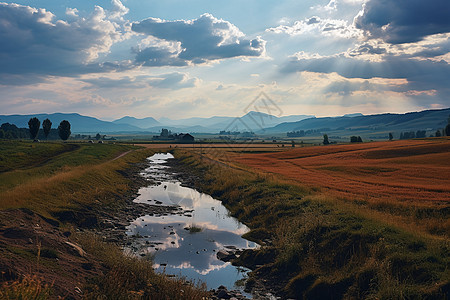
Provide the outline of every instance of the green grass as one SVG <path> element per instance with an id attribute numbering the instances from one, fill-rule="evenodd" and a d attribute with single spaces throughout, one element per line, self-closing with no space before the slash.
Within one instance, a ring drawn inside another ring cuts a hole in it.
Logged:
<path id="1" fill-rule="evenodd" d="M 193 224 L 194 225 L 192 225 L 188 227 L 189 229 L 189 233 L 193 234 L 196 233 L 201 232 L 202 230 L 202 228 L 197 226 Z"/>
<path id="2" fill-rule="evenodd" d="M 57 173 L 66 171 L 77 166 L 98 164 L 113 158 L 121 153 L 130 150 L 137 148 L 130 145 L 114 145 L 98 144 L 76 143 L 60 143 L 54 142 L 38 143 L 15 141 L 10 141 L 0 140 L 0 159 L 1 163 L 0 174 L 0 192 L 31 181 L 44 177 L 49 177 Z"/>
<path id="3" fill-rule="evenodd" d="M 269 279 L 277 284 L 284 297 L 315 299 L 346 298 L 387 299 L 432 298 L 447 298 L 450 281 L 450 243 L 448 239 L 412 232 L 394 224 L 388 224 L 359 212 L 354 206 L 343 206 L 322 194 L 281 180 L 269 174 L 259 173 L 233 165 L 227 166 L 203 160 L 189 152 L 180 149 L 175 151 L 175 156 L 200 178 L 197 188 L 221 200 L 233 215 L 252 229 L 245 237 L 263 244 L 261 250 L 244 252 L 240 259 L 240 263 L 249 266 L 260 266 L 254 273 Z"/>

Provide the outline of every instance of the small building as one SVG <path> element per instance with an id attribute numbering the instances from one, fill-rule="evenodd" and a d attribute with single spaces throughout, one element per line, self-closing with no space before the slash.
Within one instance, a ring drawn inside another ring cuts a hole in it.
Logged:
<path id="1" fill-rule="evenodd" d="M 195 141 L 195 139 L 191 134 L 187 133 L 188 134 L 179 134 L 178 136 L 178 140 L 180 140 L 182 142 L 190 143 Z"/>

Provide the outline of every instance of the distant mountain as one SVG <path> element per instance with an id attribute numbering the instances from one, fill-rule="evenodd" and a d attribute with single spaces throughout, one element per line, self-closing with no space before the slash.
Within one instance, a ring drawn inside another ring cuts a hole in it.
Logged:
<path id="1" fill-rule="evenodd" d="M 345 114 L 344 117 L 350 117 L 365 116 L 361 113 L 354 113 L 350 114 Z"/>
<path id="2" fill-rule="evenodd" d="M 62 113 L 55 113 L 53 114 L 44 114 L 22 115 L 0 115 L 0 124 L 7 123 L 14 124 L 20 128 L 28 128 L 28 122 L 30 118 L 37 117 L 41 122 L 47 118 L 52 122 L 52 128 L 57 128 L 62 120 L 70 121 L 72 133 L 103 133 L 118 132 L 141 131 L 143 130 L 138 127 L 127 124 L 117 124 L 110 122 L 101 120 L 91 117 L 85 116 L 75 113 L 70 114 Z"/>
<path id="3" fill-rule="evenodd" d="M 202 126 L 209 127 L 218 123 L 223 122 L 231 121 L 235 117 L 230 117 L 212 116 L 214 117 L 204 118 L 197 117 L 175 120 L 174 120 L 167 118 L 162 118 L 158 120 L 162 124 L 170 126 L 179 126 L 183 127 L 196 126 Z"/>
<path id="4" fill-rule="evenodd" d="M 113 123 L 118 124 L 126 124 L 134 126 L 142 129 L 146 129 L 152 127 L 161 125 L 161 123 L 151 117 L 148 117 L 140 119 L 128 116 L 124 117 L 113 121 Z"/>
<path id="5" fill-rule="evenodd" d="M 221 131 L 257 131 L 267 127 L 272 127 L 284 122 L 292 122 L 315 117 L 308 115 L 297 115 L 278 117 L 269 114 L 252 111 L 241 117 L 228 117 L 216 116 L 208 118 L 203 118 L 197 117 L 184 119 L 174 120 L 167 118 L 160 118 L 159 122 L 164 128 L 164 126 L 173 131 L 175 130 L 199 133 L 215 133 Z M 146 128 L 151 131 L 155 131 L 155 127 Z"/>
<path id="6" fill-rule="evenodd" d="M 297 122 L 289 122 L 280 124 L 271 128 L 267 128 L 265 132 L 280 133 L 302 130 L 319 129 L 325 129 L 329 131 L 338 130 L 365 130 L 372 131 L 377 130 L 400 131 L 433 130 L 440 129 L 445 127 L 450 113 L 450 108 L 439 110 L 429 110 L 418 112 L 414 112 L 403 114 L 388 114 L 367 115 L 348 117 L 335 117 L 313 118 L 307 119 Z"/>

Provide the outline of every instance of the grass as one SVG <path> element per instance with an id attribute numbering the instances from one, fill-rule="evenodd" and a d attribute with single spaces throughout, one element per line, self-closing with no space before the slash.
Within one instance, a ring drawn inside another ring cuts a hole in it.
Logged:
<path id="1" fill-rule="evenodd" d="M 0 299 L 27 299 L 42 300 L 49 299 L 51 295 L 51 285 L 43 283 L 41 279 L 36 276 L 26 275 L 21 278 L 13 282 L 5 283 L 0 287 Z"/>
<path id="2" fill-rule="evenodd" d="M 39 143 L 0 141 L 0 155 L 3 168 L 0 172 L 0 210 L 10 209 L 27 208 L 47 218 L 54 219 L 65 214 L 74 215 L 73 220 L 68 217 L 64 220 L 77 223 L 82 215 L 76 213 L 96 207 L 120 207 L 121 197 L 133 191 L 129 189 L 132 185 L 131 179 L 124 176 L 124 172 L 133 164 L 141 162 L 156 151 L 129 145 L 90 144 L 76 143 Z M 180 278 L 170 279 L 163 275 L 154 273 L 151 261 L 144 261 L 124 254 L 117 246 L 103 243 L 96 235 L 87 234 L 75 234 L 75 241 L 80 243 L 85 251 L 105 268 L 105 276 L 92 277 L 83 298 L 90 299 L 201 299 L 206 296 L 204 287 L 187 282 Z M 51 295 L 51 284 L 31 272 L 27 276 L 3 284 L 0 290 L 0 298 L 13 299 L 47 299 L 56 295 Z M 46 264 L 55 261 L 59 254 L 53 249 L 39 248 L 38 252 L 7 249 L 5 250 L 29 259 L 30 266 L 34 266 L 36 255 L 40 260 L 41 268 L 46 268 Z M 72 224 L 63 224 L 62 228 L 68 229 Z M 123 152 L 128 154 L 117 159 Z"/>
<path id="3" fill-rule="evenodd" d="M 85 288 L 85 293 L 84 297 L 87 299 L 192 299 L 203 299 L 207 297 L 206 286 L 188 282 L 181 278 L 168 278 L 162 274 L 158 274 L 154 272 L 152 262 L 148 260 L 139 259 L 131 255 L 126 254 L 116 246 L 102 242 L 98 236 L 92 234 L 78 233 L 74 238 L 87 252 L 101 259 L 101 262 L 107 271 L 104 276 L 91 281 Z"/>
<path id="4" fill-rule="evenodd" d="M 50 142 L 37 144 L 37 143 L 14 141 L 8 141 L 2 140 L 0 143 L 0 159 L 2 168 L 0 170 L 0 192 L 46 177 L 48 178 L 59 173 L 63 173 L 80 166 L 85 166 L 96 165 L 100 163 L 105 162 L 128 150 L 136 149 L 136 147 L 125 145 L 86 144 L 82 143 L 62 143 Z"/>
<path id="5" fill-rule="evenodd" d="M 198 184 L 199 189 L 221 200 L 229 209 L 233 215 L 253 229 L 244 236 L 263 245 L 259 251 L 246 251 L 240 258 L 240 263 L 255 268 L 254 276 L 268 279 L 276 284 L 284 297 L 316 299 L 331 298 L 402 299 L 409 298 L 444 298 L 448 296 L 450 277 L 448 270 L 450 263 L 450 244 L 448 238 L 431 235 L 393 220 L 384 212 L 364 208 L 350 201 L 346 202 L 323 190 L 299 184 L 275 174 L 258 171 L 224 160 L 225 156 L 218 156 L 218 161 L 178 148 L 174 155 L 201 179 Z M 289 156 L 289 152 L 271 155 Z M 324 149 L 329 152 L 333 149 Z"/>
<path id="6" fill-rule="evenodd" d="M 0 209 L 23 208 L 28 208 L 50 218 L 54 212 L 78 207 L 95 203 L 111 204 L 117 196 L 127 192 L 130 183 L 128 179 L 123 177 L 117 171 L 128 167 L 130 163 L 141 161 L 152 152 L 146 151 L 137 151 L 130 153 L 122 159 L 112 160 L 121 153 L 138 148 L 126 145 L 87 144 L 64 144 L 66 151 L 47 161 L 43 154 L 49 149 L 59 148 L 59 144 L 44 143 L 38 144 L 29 143 L 36 151 L 28 154 L 35 161 L 46 161 L 44 163 L 29 167 L 19 167 L 14 170 L 0 173 Z M 17 142 L 18 149 L 26 147 L 26 143 Z M 10 158 L 10 161 L 16 161 L 18 158 Z"/>
<path id="7" fill-rule="evenodd" d="M 192 233 L 197 233 L 202 231 L 202 228 L 197 226 L 194 224 L 192 224 L 192 225 L 188 227 L 189 231 L 189 233 L 194 234 Z"/>

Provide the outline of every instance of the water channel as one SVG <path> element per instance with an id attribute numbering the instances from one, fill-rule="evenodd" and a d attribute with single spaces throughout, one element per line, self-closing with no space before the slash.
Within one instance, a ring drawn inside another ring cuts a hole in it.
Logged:
<path id="1" fill-rule="evenodd" d="M 242 239 L 241 235 L 249 231 L 248 227 L 229 215 L 229 213 L 222 203 L 208 195 L 187 187 L 177 180 L 169 167 L 164 164 L 174 157 L 170 154 L 159 153 L 148 158 L 150 165 L 141 175 L 151 179 L 157 184 L 141 188 L 138 196 L 133 202 L 165 206 L 177 206 L 175 213 L 158 215 L 146 215 L 138 218 L 129 225 L 127 235 L 135 237 L 132 249 L 139 255 L 150 254 L 153 258 L 154 266 L 157 271 L 172 275 L 183 276 L 191 280 L 204 282 L 210 290 L 223 285 L 230 290 L 238 290 L 242 291 L 243 287 L 237 283 L 246 277 L 247 269 L 236 267 L 217 258 L 217 254 L 220 250 L 257 248 L 258 244 Z"/>

